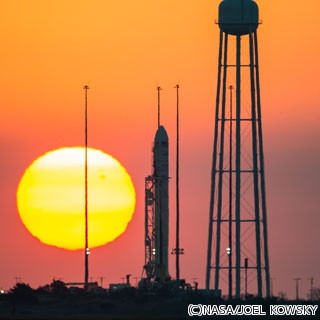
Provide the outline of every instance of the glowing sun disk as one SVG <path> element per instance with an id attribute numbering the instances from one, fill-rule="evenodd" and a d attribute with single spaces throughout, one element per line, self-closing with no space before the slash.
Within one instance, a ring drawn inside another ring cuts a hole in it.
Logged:
<path id="1" fill-rule="evenodd" d="M 19 184 L 17 192 L 17 206 L 22 221 L 31 234 L 46 244 L 72 250 L 84 248 L 85 218 L 84 214 L 85 198 L 85 182 L 84 169 L 85 149 L 81 147 L 71 147 L 58 149 L 47 153 L 33 162 L 25 172 Z M 97 149 L 88 148 L 88 218 L 89 248 L 100 246 L 114 240 L 125 231 L 128 224 L 132 218 L 135 206 L 135 191 L 131 178 L 125 169 L 117 160 Z"/>

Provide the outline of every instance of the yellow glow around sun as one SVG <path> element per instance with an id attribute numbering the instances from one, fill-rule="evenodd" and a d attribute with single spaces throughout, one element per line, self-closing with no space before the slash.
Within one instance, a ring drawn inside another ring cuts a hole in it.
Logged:
<path id="1" fill-rule="evenodd" d="M 35 160 L 25 172 L 19 184 L 17 192 L 17 206 L 22 221 L 31 234 L 46 244 L 72 250 L 84 249 L 85 240 L 85 149 L 80 147 L 58 149 L 47 153 Z M 103 245 L 114 240 L 125 231 L 128 224 L 132 218 L 135 206 L 135 191 L 131 178 L 125 169 L 117 160 L 97 149 L 88 148 L 88 227 L 89 247 L 91 248 Z"/>

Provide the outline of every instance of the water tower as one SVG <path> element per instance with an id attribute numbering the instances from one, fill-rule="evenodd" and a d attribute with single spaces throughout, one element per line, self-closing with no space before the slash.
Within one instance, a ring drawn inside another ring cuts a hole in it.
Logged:
<path id="1" fill-rule="evenodd" d="M 243 295 L 253 294 L 259 296 L 270 296 L 270 284 L 267 229 L 267 220 L 261 110 L 259 73 L 257 28 L 259 24 L 259 12 L 257 4 L 251 0 L 223 0 L 219 6 L 219 16 L 218 23 L 220 30 L 217 86 L 211 184 L 211 190 L 206 278 L 206 290 L 210 289 L 226 291 L 229 297 L 239 298 Z"/>

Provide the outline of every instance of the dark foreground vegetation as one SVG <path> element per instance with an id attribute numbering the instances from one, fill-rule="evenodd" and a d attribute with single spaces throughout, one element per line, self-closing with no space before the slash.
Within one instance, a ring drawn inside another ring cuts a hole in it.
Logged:
<path id="1" fill-rule="evenodd" d="M 0 320 L 11 319 L 84 319 L 185 319 L 200 318 L 196 316 L 192 318 L 188 316 L 188 304 L 229 305 L 237 305 L 241 304 L 262 305 L 264 310 L 268 310 L 270 305 L 279 304 L 308 304 L 319 305 L 319 301 L 292 301 L 276 298 L 265 300 L 250 297 L 245 300 L 237 300 L 228 301 L 210 296 L 201 291 L 193 290 L 177 291 L 165 287 L 151 292 L 130 287 L 115 291 L 105 290 L 98 287 L 88 291 L 78 288 L 68 288 L 63 282 L 59 280 L 33 290 L 28 284 L 18 283 L 7 293 L 0 295 Z M 200 319 L 243 319 L 243 316 L 207 316 Z M 266 316 L 257 317 L 263 319 L 280 319 L 289 317 L 283 316 Z M 316 316 L 307 317 L 314 319 L 320 319 L 320 311 L 317 310 Z M 257 315 L 245 318 L 256 319 Z M 299 316 L 294 317 L 290 318 L 307 318 Z"/>

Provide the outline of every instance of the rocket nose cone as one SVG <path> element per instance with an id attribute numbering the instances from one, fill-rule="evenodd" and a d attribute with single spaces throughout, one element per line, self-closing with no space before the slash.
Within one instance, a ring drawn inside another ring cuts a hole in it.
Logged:
<path id="1" fill-rule="evenodd" d="M 168 136 L 166 131 L 164 127 L 163 126 L 159 126 L 159 127 L 156 133 L 155 137 L 155 141 L 158 142 L 168 142 Z"/>

